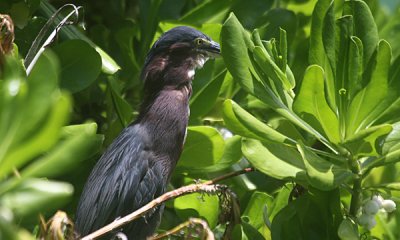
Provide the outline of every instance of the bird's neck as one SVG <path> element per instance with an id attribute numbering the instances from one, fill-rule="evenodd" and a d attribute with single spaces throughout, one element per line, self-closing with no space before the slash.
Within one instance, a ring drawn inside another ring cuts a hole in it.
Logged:
<path id="1" fill-rule="evenodd" d="M 188 106 L 191 93 L 191 85 L 189 81 L 186 85 L 183 85 L 178 88 L 164 88 L 151 98 L 145 100 L 138 118 L 137 122 L 145 127 L 150 136 L 150 140 L 153 145 L 157 155 L 165 156 L 166 161 L 172 162 L 174 167 L 181 153 L 186 133 L 186 129 L 188 124 L 189 112 L 189 108 Z M 171 168 L 167 173 L 169 175 L 172 170 Z"/>

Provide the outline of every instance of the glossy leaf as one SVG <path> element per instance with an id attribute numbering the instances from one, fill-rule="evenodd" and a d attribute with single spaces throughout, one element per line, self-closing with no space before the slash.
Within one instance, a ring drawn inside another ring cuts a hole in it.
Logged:
<path id="1" fill-rule="evenodd" d="M 230 130 L 237 134 L 239 134 L 242 136 L 253 138 L 264 141 L 269 141 L 290 144 L 294 144 L 294 141 L 290 139 L 284 135 L 278 132 L 269 126 L 263 123 L 238 105 L 234 101 L 230 100 L 225 100 L 223 107 L 223 115 L 225 123 Z"/>
<path id="2" fill-rule="evenodd" d="M 324 19 L 327 11 L 333 0 L 321 0 L 316 3 L 312 16 L 312 21 L 310 39 L 309 62 L 311 64 L 317 64 L 324 67 L 326 59 L 324 48 L 324 44 L 322 38 L 323 35 Z"/>
<path id="3" fill-rule="evenodd" d="M 224 151 L 220 159 L 217 159 L 217 162 L 213 164 L 208 166 L 198 167 L 184 167 L 185 170 L 190 174 L 201 174 L 221 171 L 227 169 L 237 162 L 242 158 L 241 145 L 241 136 L 236 135 L 232 137 L 225 140 L 225 144 Z"/>
<path id="4" fill-rule="evenodd" d="M 375 109 L 386 96 L 388 91 L 388 77 L 391 55 L 391 50 L 389 45 L 386 41 L 382 40 L 379 44 L 376 57 L 376 61 L 372 69 L 372 74 L 368 85 L 359 92 L 351 102 L 348 110 L 346 130 L 346 136 L 349 137 L 353 134 L 369 125 L 380 112 L 376 112 Z M 382 108 L 381 112 L 383 112 Z"/>
<path id="5" fill-rule="evenodd" d="M 277 179 L 288 179 L 297 180 L 301 182 L 305 181 L 305 167 L 301 160 L 300 154 L 294 149 L 281 144 L 271 143 L 261 143 L 260 141 L 251 139 L 242 139 L 242 151 L 244 155 L 253 166 L 258 170 L 262 172 L 267 175 Z"/>
<path id="6" fill-rule="evenodd" d="M 262 192 L 254 192 L 251 197 L 248 203 L 246 208 L 243 213 L 242 216 L 247 218 L 248 219 L 247 223 L 248 223 L 260 232 L 264 237 L 268 237 L 270 235 L 269 230 L 264 220 L 264 216 L 263 216 L 262 212 L 267 211 L 268 207 L 272 205 L 273 198 L 267 194 Z"/>
<path id="7" fill-rule="evenodd" d="M 191 217 L 201 217 L 206 219 L 210 227 L 213 228 L 217 225 L 218 221 L 219 209 L 219 201 L 217 196 L 206 195 L 199 193 L 195 193 L 188 195 L 182 196 L 174 200 L 174 208 L 177 214 L 181 219 L 185 220 Z"/>
<path id="8" fill-rule="evenodd" d="M 256 46 L 254 49 L 254 58 L 255 60 L 266 75 L 273 79 L 273 80 L 277 86 L 280 83 L 284 88 L 286 90 L 290 90 L 294 87 L 293 83 L 289 82 L 289 81 L 286 76 L 286 72 L 283 72 L 279 67 L 271 58 L 266 51 L 263 51 L 262 47 Z"/>
<path id="9" fill-rule="evenodd" d="M 291 121 L 295 124 L 313 135 L 330 148 L 334 147 L 318 132 L 303 121 L 291 111 L 288 108 L 274 93 L 271 89 L 263 85 L 253 67 L 250 57 L 252 57 L 251 52 L 254 48 L 254 44 L 250 38 L 249 34 L 243 28 L 235 16 L 232 13 L 225 22 L 221 30 L 221 39 L 222 55 L 225 61 L 227 68 L 234 78 L 241 86 L 245 91 L 255 96 L 262 101 L 267 104 L 277 112 Z"/>
<path id="10" fill-rule="evenodd" d="M 374 53 L 379 37 L 377 27 L 372 14 L 367 4 L 363 1 L 357 0 L 352 1 L 346 1 L 344 4 L 343 11 L 344 15 L 352 15 L 354 19 L 354 28 L 355 34 L 362 42 L 364 46 L 363 51 L 364 51 L 363 55 L 364 59 L 363 64 L 367 65 Z"/>
<path id="11" fill-rule="evenodd" d="M 320 157 L 314 153 L 307 149 L 306 149 L 304 145 L 299 143 L 298 145 L 298 149 L 301 154 L 305 167 L 307 174 L 307 178 L 310 184 L 314 187 L 320 190 L 325 191 L 331 190 L 337 188 L 341 184 L 345 183 L 345 182 L 353 177 L 353 173 L 349 170 L 335 165 Z"/>
<path id="12" fill-rule="evenodd" d="M 67 39 L 79 39 L 83 40 L 89 44 L 93 48 L 94 48 L 101 57 L 102 69 L 103 72 L 109 74 L 113 74 L 117 72 L 120 68 L 120 67 L 110 55 L 97 45 L 84 34 L 80 31 L 74 26 L 68 26 L 70 27 L 65 27 L 61 29 L 61 34 L 65 35 Z M 40 8 L 44 15 L 48 18 L 50 18 L 57 10 L 47 1 L 41 1 Z"/>
<path id="13" fill-rule="evenodd" d="M 226 64 L 227 68 L 232 75 L 240 84 L 245 90 L 251 93 L 255 92 L 254 85 L 252 79 L 253 79 L 251 71 L 252 67 L 252 64 L 248 54 L 248 48 L 253 48 L 254 46 L 251 40 L 249 35 L 241 25 L 235 15 L 231 14 L 225 22 L 221 30 L 221 47 L 222 55 Z"/>
<path id="14" fill-rule="evenodd" d="M 379 140 L 388 134 L 392 131 L 392 126 L 388 124 L 384 125 L 374 126 L 360 131 L 346 140 L 343 145 L 351 152 L 354 157 L 358 158 L 364 156 L 380 156 L 381 150 L 379 147 Z"/>
<path id="15" fill-rule="evenodd" d="M 61 87 L 65 88 L 74 93 L 82 90 L 86 88 L 94 82 L 97 78 L 101 70 L 101 58 L 99 54 L 87 43 L 81 40 L 71 40 L 63 43 L 59 45 L 54 48 L 55 53 L 58 55 L 60 61 L 61 69 Z"/>
<path id="16" fill-rule="evenodd" d="M 198 126 L 196 127 L 189 127 L 187 132 L 187 136 L 183 151 L 180 159 L 177 166 L 179 168 L 197 169 L 201 169 L 204 167 L 214 165 L 217 161 L 221 159 L 224 151 L 224 147 L 225 143 L 222 137 L 216 129 L 211 127 L 203 126 Z"/>
<path id="17" fill-rule="evenodd" d="M 329 140 L 335 143 L 340 143 L 339 128 L 339 123 L 337 117 L 328 104 L 325 96 L 324 77 L 323 69 L 316 65 L 312 65 L 307 69 L 298 94 L 295 99 L 293 105 L 293 109 L 300 117 L 314 128 L 327 136 Z"/>
<path id="18" fill-rule="evenodd" d="M 400 122 L 398 122 L 391 125 L 393 129 L 392 130 L 386 137 L 383 145 L 382 150 L 383 154 L 386 154 L 392 151 L 400 149 Z"/>

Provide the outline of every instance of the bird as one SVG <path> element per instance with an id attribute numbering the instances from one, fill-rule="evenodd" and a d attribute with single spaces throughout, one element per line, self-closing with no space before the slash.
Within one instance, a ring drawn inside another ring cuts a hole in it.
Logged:
<path id="1" fill-rule="evenodd" d="M 202 68 L 206 61 L 220 55 L 220 45 L 202 32 L 187 26 L 179 26 L 165 32 L 154 43 L 147 54 L 140 76 L 143 81 L 143 100 L 139 109 L 139 114 L 135 121 L 128 125 L 108 147 L 93 168 L 83 189 L 77 208 L 75 216 L 75 227 L 78 235 L 84 236 L 136 210 L 166 192 L 167 186 L 182 151 L 186 136 L 190 111 L 189 106 L 189 100 L 192 94 L 192 82 L 196 69 Z M 141 240 L 153 235 L 158 227 L 164 208 L 163 204 L 145 216 L 124 226 L 118 231 L 123 234 L 129 239 Z"/>

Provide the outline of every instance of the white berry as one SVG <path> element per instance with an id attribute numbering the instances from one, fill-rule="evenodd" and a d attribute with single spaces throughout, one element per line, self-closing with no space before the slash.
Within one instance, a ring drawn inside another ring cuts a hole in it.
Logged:
<path id="1" fill-rule="evenodd" d="M 385 211 L 388 212 L 394 212 L 392 211 L 396 210 L 396 203 L 394 201 L 390 200 L 384 200 L 382 203 L 382 209 L 383 207 Z"/>
<path id="2" fill-rule="evenodd" d="M 382 206 L 382 204 L 384 200 L 380 195 L 374 195 L 372 198 L 372 200 L 376 202 L 378 205 L 380 209 Z"/>
<path id="3" fill-rule="evenodd" d="M 378 203 L 376 201 L 372 200 L 368 200 L 364 205 L 363 209 L 366 214 L 370 215 L 374 215 L 379 211 L 380 207 Z"/>

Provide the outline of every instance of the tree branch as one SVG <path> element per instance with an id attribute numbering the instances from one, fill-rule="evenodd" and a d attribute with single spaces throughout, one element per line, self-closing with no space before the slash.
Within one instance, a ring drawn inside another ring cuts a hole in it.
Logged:
<path id="1" fill-rule="evenodd" d="M 223 175 L 214 179 L 206 181 L 202 183 L 193 184 L 182 187 L 168 192 L 153 200 L 144 206 L 128 215 L 119 219 L 84 237 L 80 240 L 87 240 L 94 239 L 103 235 L 109 232 L 133 221 L 143 216 L 150 210 L 155 207 L 160 205 L 164 202 L 171 199 L 176 198 L 180 196 L 185 195 L 196 192 L 214 192 L 219 190 L 219 186 L 214 184 L 223 180 L 237 176 L 246 173 L 251 172 L 255 170 L 254 168 L 246 168 L 239 171 L 228 173 L 230 174 Z"/>
<path id="2" fill-rule="evenodd" d="M 191 227 L 194 225 L 200 225 L 203 229 L 203 235 L 201 239 L 210 240 L 215 240 L 214 235 L 212 231 L 209 227 L 207 223 L 207 222 L 202 219 L 196 218 L 189 218 L 189 220 L 183 223 L 164 233 L 149 238 L 149 240 L 158 240 L 166 237 L 170 235 L 179 233 L 182 229 Z"/>

